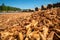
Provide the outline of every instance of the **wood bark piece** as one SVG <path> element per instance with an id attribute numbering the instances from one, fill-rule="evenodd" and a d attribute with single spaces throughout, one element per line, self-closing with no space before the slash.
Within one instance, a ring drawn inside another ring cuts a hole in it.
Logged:
<path id="1" fill-rule="evenodd" d="M 56 29 L 56 31 L 60 32 L 60 29 L 54 28 L 55 31 Z"/>
<path id="2" fill-rule="evenodd" d="M 39 33 L 42 38 L 42 40 L 46 40 L 46 38 L 40 31 Z"/>
<path id="3" fill-rule="evenodd" d="M 38 23 L 37 21 L 33 20 L 32 21 L 32 25 L 35 27 Z"/>
<path id="4" fill-rule="evenodd" d="M 29 34 L 30 38 L 33 38 L 37 40 L 40 40 L 40 36 L 38 32 L 39 31 L 36 31 L 32 32 Z"/>
<path id="5" fill-rule="evenodd" d="M 26 36 L 25 40 L 29 40 Z"/>
<path id="6" fill-rule="evenodd" d="M 57 33 L 55 33 L 58 38 L 60 38 L 60 34 L 59 36 Z"/>
<path id="7" fill-rule="evenodd" d="M 50 33 L 48 36 L 47 40 L 53 40 L 54 34 L 56 32 L 53 31 L 51 32 Z"/>
<path id="8" fill-rule="evenodd" d="M 1 36 L 2 40 L 6 40 L 7 39 L 9 35 L 13 35 L 13 33 L 5 32 L 1 32 Z"/>
<path id="9" fill-rule="evenodd" d="M 43 33 L 44 37 L 47 37 L 48 33 L 48 29 L 49 31 L 48 27 L 44 26 L 43 27 Z"/>
<path id="10" fill-rule="evenodd" d="M 21 31 L 19 34 L 19 40 L 23 40 L 24 38 L 24 37 Z"/>

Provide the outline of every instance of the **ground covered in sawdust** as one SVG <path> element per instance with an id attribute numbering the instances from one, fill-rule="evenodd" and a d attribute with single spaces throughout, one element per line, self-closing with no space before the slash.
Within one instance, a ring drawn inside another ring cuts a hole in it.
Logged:
<path id="1" fill-rule="evenodd" d="M 20 13 L 14 14 L 0 14 L 0 40 L 60 40 L 60 8 L 50 8 L 52 9 L 42 10 L 31 13 L 24 13 L 18 14 Z"/>

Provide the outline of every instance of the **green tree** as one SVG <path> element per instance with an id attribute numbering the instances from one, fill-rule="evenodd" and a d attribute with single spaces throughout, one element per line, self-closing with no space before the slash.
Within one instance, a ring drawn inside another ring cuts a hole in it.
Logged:
<path id="1" fill-rule="evenodd" d="M 12 11 L 21 11 L 21 9 L 19 8 L 9 6 L 5 6 L 5 4 L 3 2 L 2 5 L 0 7 L 0 11 L 7 11 L 5 12 Z"/>
<path id="2" fill-rule="evenodd" d="M 53 5 L 52 4 L 48 4 L 47 7 L 47 8 L 51 9 L 49 8 L 52 8 Z"/>
<path id="3" fill-rule="evenodd" d="M 35 11 L 38 11 L 38 7 L 37 8 L 36 6 Z"/>

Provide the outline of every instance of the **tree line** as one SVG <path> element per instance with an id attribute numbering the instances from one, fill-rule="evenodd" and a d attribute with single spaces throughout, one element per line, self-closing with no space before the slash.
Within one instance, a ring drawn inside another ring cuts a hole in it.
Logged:
<path id="1" fill-rule="evenodd" d="M 60 7 L 60 2 L 53 4 L 48 4 L 45 8 L 43 4 L 41 7 L 41 10 L 51 9 L 52 8 Z M 35 11 L 38 11 L 39 8 L 37 7 L 36 6 Z"/>
<path id="2" fill-rule="evenodd" d="M 22 9 L 18 8 L 9 6 L 7 6 L 3 3 L 4 4 L 0 5 L 0 12 L 4 11 L 8 12 L 9 11 L 20 11 Z"/>

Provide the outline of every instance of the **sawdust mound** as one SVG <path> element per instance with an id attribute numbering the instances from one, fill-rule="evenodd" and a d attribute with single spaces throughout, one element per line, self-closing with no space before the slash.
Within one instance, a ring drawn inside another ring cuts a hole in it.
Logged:
<path id="1" fill-rule="evenodd" d="M 3 19 L 2 23 L 3 21 L 4 23 L 5 24 L 1 24 L 0 27 L 0 40 L 60 40 L 60 8 L 53 8 L 51 9 L 43 10 L 35 12 L 31 15 L 30 16 L 22 17 L 17 18 L 13 20 L 13 19 L 5 21 L 5 23 Z"/>

